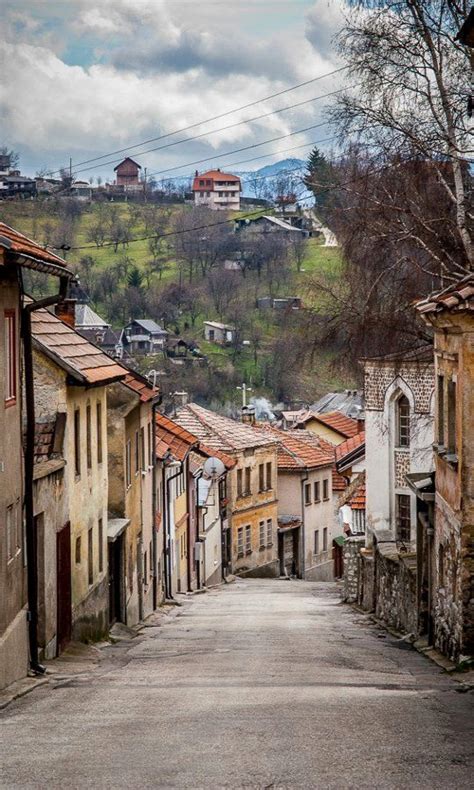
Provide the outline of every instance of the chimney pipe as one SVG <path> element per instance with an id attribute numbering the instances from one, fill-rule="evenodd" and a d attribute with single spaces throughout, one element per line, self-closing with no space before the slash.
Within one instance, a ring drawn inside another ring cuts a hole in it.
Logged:
<path id="1" fill-rule="evenodd" d="M 55 315 L 60 319 L 71 327 L 75 329 L 75 311 L 76 299 L 66 298 L 55 305 Z"/>
<path id="2" fill-rule="evenodd" d="M 187 405 L 188 401 L 188 393 L 185 391 L 175 391 L 172 396 L 175 408 Z"/>
<path id="3" fill-rule="evenodd" d="M 255 425 L 256 419 L 255 407 L 251 405 L 241 407 L 241 419 L 242 423 L 251 425 Z"/>

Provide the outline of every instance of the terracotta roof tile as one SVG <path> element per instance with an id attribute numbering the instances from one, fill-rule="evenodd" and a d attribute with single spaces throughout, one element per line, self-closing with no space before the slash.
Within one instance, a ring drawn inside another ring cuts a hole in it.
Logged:
<path id="1" fill-rule="evenodd" d="M 323 448 L 319 443 L 310 443 L 301 439 L 299 436 L 304 431 L 283 431 L 268 425 L 258 428 L 262 431 L 271 434 L 278 441 L 277 454 L 277 461 L 278 469 L 284 470 L 314 468 L 330 465 L 334 462 L 334 449 Z"/>
<path id="2" fill-rule="evenodd" d="M 332 491 L 344 491 L 348 485 L 346 480 L 343 476 L 339 474 L 334 466 L 332 470 Z"/>
<path id="3" fill-rule="evenodd" d="M 276 444 L 275 439 L 266 436 L 260 431 L 251 426 L 218 414 L 194 403 L 190 403 L 178 409 L 175 421 L 187 429 L 195 435 L 210 448 L 220 450 L 226 453 L 263 446 Z"/>
<path id="4" fill-rule="evenodd" d="M 40 309 L 31 313 L 32 336 L 36 347 L 56 363 L 81 384 L 91 384 L 106 383 L 126 377 L 127 370 L 121 366 L 111 357 L 87 341 L 77 332 L 46 309 Z"/>
<path id="5" fill-rule="evenodd" d="M 335 448 L 335 455 L 336 461 L 339 461 L 347 455 L 351 453 L 365 443 L 365 431 L 361 431 L 354 436 L 350 437 Z"/>
<path id="6" fill-rule="evenodd" d="M 129 370 L 122 383 L 130 389 L 136 392 L 140 397 L 140 402 L 147 402 L 151 400 L 159 394 L 158 388 L 153 387 L 151 383 L 145 382 L 141 376 L 133 371 Z"/>
<path id="7" fill-rule="evenodd" d="M 432 293 L 426 298 L 421 300 L 416 303 L 416 308 L 421 314 L 436 313 L 446 310 L 452 310 L 456 311 L 465 310 L 474 312 L 474 274 L 471 273 L 461 280 L 456 283 L 450 285 L 446 288 Z"/>
<path id="8" fill-rule="evenodd" d="M 198 438 L 172 420 L 157 412 L 155 419 L 156 421 L 156 432 L 155 451 L 158 458 L 162 460 L 169 454 L 179 461 L 183 461 L 191 448 L 198 445 Z"/>
<path id="9" fill-rule="evenodd" d="M 320 422 L 347 438 L 354 436 L 360 431 L 359 426 L 357 421 L 339 412 L 336 411 L 319 414 L 314 414 L 313 417 Z"/>
<path id="10" fill-rule="evenodd" d="M 366 506 L 366 490 L 365 481 L 359 485 L 354 492 L 349 501 L 350 508 L 357 510 L 365 510 Z"/>
<path id="11" fill-rule="evenodd" d="M 332 476 L 332 491 L 344 491 L 347 486 L 347 482 L 345 478 L 337 472 L 335 464 L 335 446 L 328 441 L 308 430 L 294 429 L 294 430 L 285 432 L 294 436 L 301 441 L 308 443 L 315 447 L 318 447 L 328 453 L 333 459 Z"/>
<path id="12" fill-rule="evenodd" d="M 32 257 L 39 261 L 50 263 L 66 268 L 66 263 L 64 259 L 43 247 L 23 234 L 0 221 L 0 235 L 9 239 L 11 246 L 9 251 L 20 255 L 24 255 Z"/>

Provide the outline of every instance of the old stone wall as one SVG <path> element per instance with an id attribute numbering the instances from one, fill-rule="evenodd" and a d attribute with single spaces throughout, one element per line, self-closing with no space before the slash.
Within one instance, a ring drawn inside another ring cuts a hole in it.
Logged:
<path id="1" fill-rule="evenodd" d="M 365 540 L 365 536 L 352 536 L 347 538 L 344 544 L 343 553 L 344 572 L 342 598 L 346 603 L 358 603 L 360 582 L 360 570 L 361 566 L 360 549 L 364 546 Z"/>
<path id="2" fill-rule="evenodd" d="M 368 553 L 364 550 L 361 554 L 361 568 L 358 603 L 366 611 L 373 611 L 374 607 L 374 574 L 375 564 L 373 552 Z"/>
<path id="3" fill-rule="evenodd" d="M 416 568 L 412 567 L 411 562 L 407 563 L 397 552 L 395 543 L 384 543 L 375 548 L 375 616 L 390 627 L 403 633 L 417 634 Z"/>
<path id="4" fill-rule="evenodd" d="M 365 381 L 364 386 L 366 409 L 383 411 L 386 391 L 397 377 L 403 380 L 413 394 L 414 400 L 414 409 L 416 413 L 429 413 L 434 385 L 434 367 L 432 363 L 411 363 L 400 361 L 398 365 L 394 362 L 383 362 L 365 363 Z"/>
<path id="5" fill-rule="evenodd" d="M 462 565 L 460 527 L 459 523 L 454 514 L 437 494 L 435 516 L 435 555 L 437 559 L 437 583 L 435 593 L 434 618 L 435 646 L 453 660 L 457 660 L 463 648 L 463 612 L 461 588 L 461 571 Z"/>

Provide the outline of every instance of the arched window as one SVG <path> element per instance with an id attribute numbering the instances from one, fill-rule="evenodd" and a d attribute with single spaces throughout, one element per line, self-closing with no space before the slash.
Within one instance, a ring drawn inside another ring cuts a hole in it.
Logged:
<path id="1" fill-rule="evenodd" d="M 397 446 L 402 447 L 409 447 L 410 443 L 410 409 L 409 402 L 406 396 L 401 395 L 396 402 Z"/>

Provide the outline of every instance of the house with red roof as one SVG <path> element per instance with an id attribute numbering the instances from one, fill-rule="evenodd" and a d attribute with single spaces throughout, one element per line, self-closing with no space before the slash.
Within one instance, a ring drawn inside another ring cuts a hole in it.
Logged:
<path id="1" fill-rule="evenodd" d="M 335 538 L 342 538 L 343 534 L 335 517 L 332 486 L 334 461 L 334 447 L 329 443 L 319 439 L 313 434 L 303 430 L 284 431 L 267 425 L 260 430 L 277 440 L 278 500 L 278 530 L 280 573 L 314 581 L 329 581 L 342 574 L 342 568 L 335 566 Z"/>
<path id="2" fill-rule="evenodd" d="M 205 206 L 214 210 L 229 210 L 240 211 L 240 194 L 242 190 L 240 178 L 237 176 L 223 172 L 218 168 L 199 174 L 197 170 L 193 181 L 192 189 L 194 196 L 194 206 Z"/>

